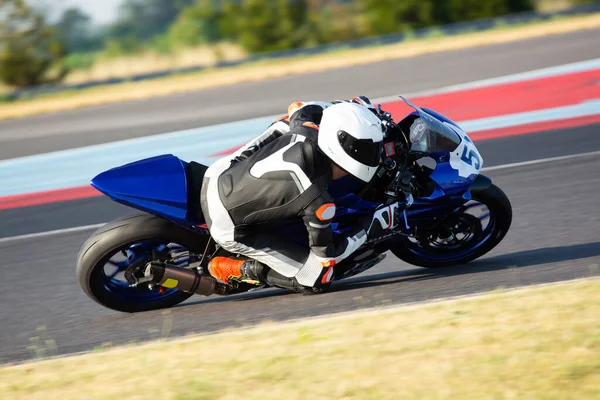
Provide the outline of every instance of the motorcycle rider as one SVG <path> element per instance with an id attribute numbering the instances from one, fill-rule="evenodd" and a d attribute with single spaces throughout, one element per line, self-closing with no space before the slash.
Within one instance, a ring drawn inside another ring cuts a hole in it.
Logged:
<path id="1" fill-rule="evenodd" d="M 379 164 L 383 138 L 382 124 L 377 111 L 366 97 L 360 96 L 349 101 L 293 103 L 288 110 L 288 115 L 276 121 L 262 134 L 231 155 L 223 158 L 211 165 L 204 176 L 201 195 L 201 207 L 213 239 L 226 251 L 243 257 L 214 257 L 207 266 L 212 276 L 230 285 L 234 281 L 255 284 L 261 283 L 307 293 L 320 291 L 331 283 L 335 266 L 363 245 L 368 238 L 380 236 L 396 226 L 396 204 L 379 207 L 367 227 L 359 227 L 344 235 L 335 235 L 330 225 L 336 209 L 327 187 L 334 180 L 350 175 L 364 182 L 369 182 L 373 177 Z M 308 247 L 285 239 L 277 234 L 275 226 L 283 222 L 302 219 L 310 241 Z"/>

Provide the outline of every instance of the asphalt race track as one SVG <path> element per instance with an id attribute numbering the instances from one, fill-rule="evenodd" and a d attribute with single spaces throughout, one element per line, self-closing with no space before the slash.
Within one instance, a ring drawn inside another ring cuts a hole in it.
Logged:
<path id="1" fill-rule="evenodd" d="M 38 355 L 61 354 L 89 350 L 107 343 L 115 345 L 132 341 L 210 331 L 267 321 L 275 321 L 383 305 L 411 302 L 509 287 L 600 275 L 600 220 L 598 200 L 600 196 L 600 153 L 582 154 L 600 151 L 600 124 L 550 131 L 477 142 L 490 176 L 508 195 L 513 205 L 514 219 L 510 232 L 502 243 L 488 255 L 466 266 L 441 270 L 429 270 L 402 264 L 391 253 L 384 262 L 367 273 L 334 286 L 332 292 L 316 296 L 304 296 L 273 289 L 227 298 L 192 298 L 178 307 L 167 310 L 137 314 L 122 314 L 105 309 L 87 298 L 78 285 L 75 274 L 75 258 L 80 247 L 91 231 L 12 240 L 0 239 L 0 362 L 28 359 Z M 0 238 L 105 222 L 130 211 L 103 198 L 93 198 L 4 211 L 0 211 Z M 563 53 L 569 55 L 581 50 L 579 57 L 564 55 L 555 48 L 552 57 L 539 56 L 541 67 L 598 57 L 600 49 L 585 46 L 585 34 L 577 38 Z M 490 63 L 490 76 L 520 71 L 507 64 L 500 65 Z M 565 159 L 523 166 L 493 167 L 560 156 L 573 156 Z M 449 76 L 440 86 L 483 77 L 466 75 L 453 81 Z M 370 92 L 386 95 L 384 83 Z M 28 145 L 32 143 L 26 139 L 21 143 L 30 151 L 41 151 Z M 63 145 L 69 137 L 59 135 L 58 144 Z M 86 136 L 81 132 L 72 134 L 84 142 Z M 523 43 L 512 45 L 524 54 Z M 463 56 L 462 63 L 470 61 Z"/>
<path id="2" fill-rule="evenodd" d="M 210 331 L 268 320 L 278 320 L 323 314 L 379 305 L 408 302 L 514 286 L 599 275 L 600 253 L 600 216 L 598 212 L 600 155 L 596 154 L 560 161 L 490 171 L 488 175 L 510 196 L 514 210 L 514 222 L 509 234 L 500 246 L 485 257 L 464 267 L 435 271 L 403 265 L 390 254 L 386 260 L 368 274 L 340 283 L 333 292 L 317 296 L 302 296 L 278 290 L 267 290 L 231 298 L 192 298 L 180 306 L 167 311 L 159 311 L 133 315 L 117 313 L 103 308 L 87 298 L 77 284 L 74 269 L 75 258 L 79 248 L 90 232 L 57 235 L 0 243 L 2 258 L 0 286 L 1 354 L 3 362 L 33 357 L 34 351 L 27 347 L 39 342 L 34 338 L 53 339 L 59 353 L 89 350 L 106 342 L 115 344 L 167 335 L 171 336 Z M 33 220 L 50 220 L 67 215 L 75 222 L 79 214 L 96 210 L 104 217 L 115 217 L 122 210 L 96 198 L 93 205 L 73 207 L 68 202 L 54 205 L 56 212 L 46 212 L 43 208 L 21 209 L 22 213 L 30 212 Z M 519 148 L 528 136 L 481 142 L 482 156 L 499 141 L 512 141 L 511 147 Z M 589 133 L 600 129 L 597 125 L 582 130 Z M 564 153 L 569 155 L 569 146 L 564 146 Z"/>

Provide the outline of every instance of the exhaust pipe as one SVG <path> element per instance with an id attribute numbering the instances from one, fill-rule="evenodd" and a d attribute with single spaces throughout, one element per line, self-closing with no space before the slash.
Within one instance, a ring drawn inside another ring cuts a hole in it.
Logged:
<path id="1" fill-rule="evenodd" d="M 215 278 L 209 275 L 201 275 L 194 270 L 171 266 L 160 263 L 152 262 L 148 267 L 150 271 L 152 278 L 149 282 L 168 288 L 175 288 L 188 293 L 193 293 L 206 296 L 214 294 L 226 294 L 227 287 L 217 282 Z"/>

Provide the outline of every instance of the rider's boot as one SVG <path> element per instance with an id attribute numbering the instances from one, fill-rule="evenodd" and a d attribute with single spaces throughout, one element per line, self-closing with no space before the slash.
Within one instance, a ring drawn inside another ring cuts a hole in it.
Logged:
<path id="1" fill-rule="evenodd" d="M 319 285 L 318 287 L 309 287 L 299 284 L 296 278 L 292 278 L 286 277 L 265 265 L 255 260 L 254 264 L 250 266 L 253 274 L 261 281 L 271 286 L 285 289 L 304 294 L 314 294 L 323 292 L 330 284 Z"/>
<path id="2" fill-rule="evenodd" d="M 210 274 L 217 279 L 230 285 L 236 282 L 240 282 L 257 285 L 266 284 L 270 286 L 282 288 L 306 294 L 319 293 L 322 289 L 306 287 L 299 284 L 295 278 L 289 278 L 282 275 L 260 262 L 252 259 L 247 260 L 218 256 L 211 260 L 208 267 Z"/>
<path id="3" fill-rule="evenodd" d="M 259 285 L 261 282 L 260 276 L 255 271 L 255 264 L 261 264 L 254 260 L 249 260 L 218 256 L 210 260 L 208 267 L 210 274 L 217 279 L 229 285 L 234 284 L 234 282 L 241 282 L 255 285 Z"/>

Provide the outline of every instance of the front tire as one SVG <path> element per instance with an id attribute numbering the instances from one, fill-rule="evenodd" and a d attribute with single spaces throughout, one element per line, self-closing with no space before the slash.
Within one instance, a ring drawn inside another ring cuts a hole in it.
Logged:
<path id="1" fill-rule="evenodd" d="M 149 290 L 144 288 L 129 288 L 126 282 L 113 281 L 105 272 L 105 264 L 110 263 L 118 269 L 121 265 L 110 260 L 120 253 L 125 254 L 131 247 L 141 243 L 174 243 L 189 251 L 198 253 L 204 251 L 209 235 L 202 235 L 182 228 L 167 220 L 149 214 L 139 214 L 118 219 L 107 224 L 94 233 L 84 244 L 78 255 L 76 272 L 80 284 L 83 290 L 91 299 L 108 308 L 123 312 L 138 312 L 171 307 L 189 298 L 192 294 L 169 288 L 163 295 L 159 292 L 153 293 Z"/>
<path id="2" fill-rule="evenodd" d="M 455 250 L 436 251 L 423 239 L 414 242 L 408 239 L 390 249 L 392 253 L 402 260 L 413 265 L 429 268 L 440 268 L 465 264 L 487 253 L 502 241 L 509 229 L 512 221 L 512 206 L 506 194 L 498 187 L 492 184 L 487 189 L 474 191 L 471 196 L 473 200 L 486 206 L 489 211 L 489 222 L 486 228 L 479 227 L 476 233 L 479 239 L 469 247 Z M 468 221 L 474 218 L 469 214 L 464 214 L 464 220 Z"/>

